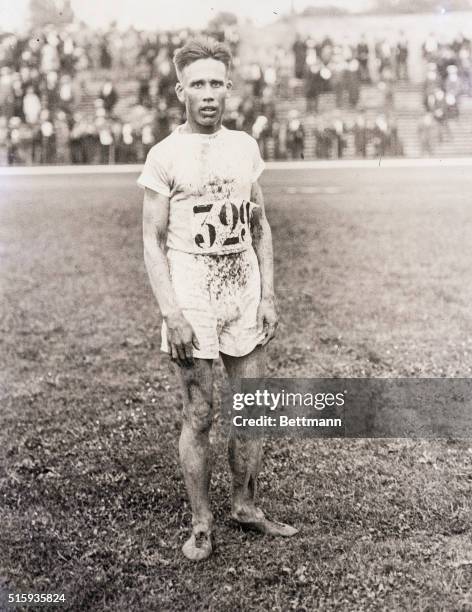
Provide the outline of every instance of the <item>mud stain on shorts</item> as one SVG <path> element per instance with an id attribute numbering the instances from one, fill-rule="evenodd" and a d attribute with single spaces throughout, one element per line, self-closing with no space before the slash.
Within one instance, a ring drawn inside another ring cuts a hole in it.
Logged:
<path id="1" fill-rule="evenodd" d="M 207 286 L 211 297 L 217 300 L 227 295 L 234 295 L 247 286 L 250 270 L 250 263 L 245 252 L 240 252 L 221 255 L 202 255 L 205 259 L 206 275 Z"/>

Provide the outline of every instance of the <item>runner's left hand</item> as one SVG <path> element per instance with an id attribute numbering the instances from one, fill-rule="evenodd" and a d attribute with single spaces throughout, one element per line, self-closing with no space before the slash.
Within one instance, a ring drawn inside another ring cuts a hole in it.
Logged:
<path id="1" fill-rule="evenodd" d="M 275 335 L 278 323 L 278 317 L 274 298 L 262 298 L 258 308 L 257 317 L 257 321 L 258 331 L 264 331 L 264 339 L 259 344 L 264 347 Z"/>

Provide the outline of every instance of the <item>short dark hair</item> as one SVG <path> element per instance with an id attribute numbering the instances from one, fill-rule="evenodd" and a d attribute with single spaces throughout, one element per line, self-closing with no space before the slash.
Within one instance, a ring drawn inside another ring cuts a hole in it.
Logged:
<path id="1" fill-rule="evenodd" d="M 231 67 L 232 57 L 230 49 L 226 44 L 219 42 L 213 38 L 201 36 L 187 42 L 184 46 L 176 50 L 173 57 L 173 61 L 177 74 L 180 74 L 184 68 L 197 60 L 211 58 L 220 61 L 225 65 L 228 70 Z"/>

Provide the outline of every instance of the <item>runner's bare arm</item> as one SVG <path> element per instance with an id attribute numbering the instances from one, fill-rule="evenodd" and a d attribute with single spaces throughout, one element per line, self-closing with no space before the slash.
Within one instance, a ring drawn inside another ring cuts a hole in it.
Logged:
<path id="1" fill-rule="evenodd" d="M 161 313 L 164 318 L 178 311 L 179 309 L 173 288 L 172 288 L 167 260 L 165 252 L 169 212 L 169 198 L 146 187 L 143 205 L 143 229 L 144 259 L 153 292 L 159 305 Z"/>
<path id="2" fill-rule="evenodd" d="M 278 322 L 276 307 L 274 285 L 273 258 L 272 236 L 270 226 L 266 216 L 263 196 L 261 188 L 257 181 L 252 185 L 251 192 L 251 201 L 257 204 L 260 207 L 254 209 L 251 220 L 251 231 L 253 246 L 256 253 L 259 264 L 261 280 L 261 300 L 258 311 L 258 327 L 264 330 L 265 335 L 264 340 L 260 343 L 264 346 L 274 337 Z"/>
<path id="3" fill-rule="evenodd" d="M 188 366 L 193 365 L 193 355 L 192 344 L 198 348 L 198 342 L 192 328 L 183 315 L 178 303 L 171 281 L 165 249 L 169 215 L 169 198 L 146 187 L 143 205 L 143 229 L 144 259 L 151 286 L 168 329 L 168 340 L 172 359 L 182 366 Z"/>

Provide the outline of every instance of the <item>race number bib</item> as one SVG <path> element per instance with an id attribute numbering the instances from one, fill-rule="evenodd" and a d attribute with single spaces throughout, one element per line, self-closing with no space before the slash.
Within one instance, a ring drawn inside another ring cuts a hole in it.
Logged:
<path id="1" fill-rule="evenodd" d="M 220 252 L 237 250 L 238 246 L 251 243 L 250 224 L 252 212 L 258 205 L 248 200 L 243 200 L 237 203 L 227 200 L 193 205 L 192 232 L 194 244 L 202 252 Z"/>

